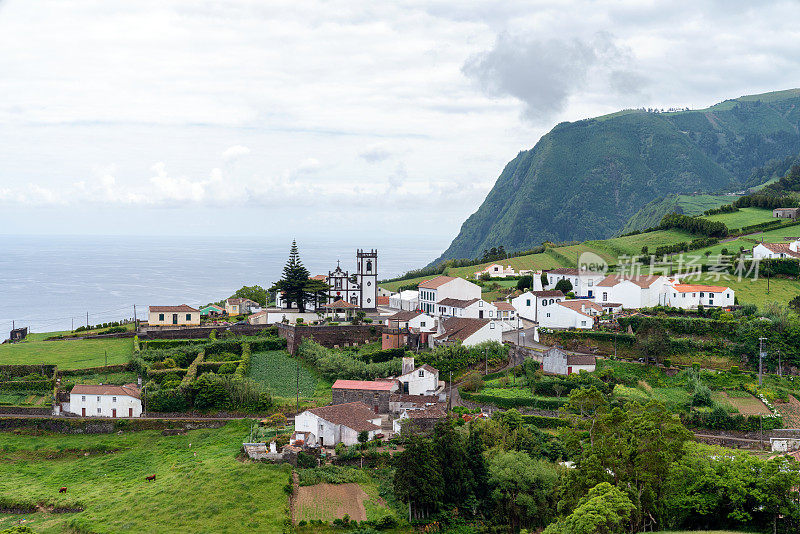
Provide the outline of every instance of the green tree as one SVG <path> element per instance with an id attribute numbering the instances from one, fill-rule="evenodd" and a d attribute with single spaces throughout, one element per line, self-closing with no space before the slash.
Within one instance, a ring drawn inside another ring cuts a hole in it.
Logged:
<path id="1" fill-rule="evenodd" d="M 223 407 L 226 400 L 227 394 L 224 385 L 216 374 L 212 373 L 205 373 L 198 378 L 194 383 L 194 387 L 196 391 L 194 402 L 196 407 L 200 409 L 204 409 L 216 407 L 218 408 Z"/>
<path id="2" fill-rule="evenodd" d="M 438 511 L 445 491 L 439 463 L 434 453 L 433 441 L 420 436 L 412 435 L 407 440 L 405 449 L 393 457 L 393 462 L 396 468 L 393 483 L 395 496 L 401 501 L 408 504 L 410 512 L 412 518 L 423 518 Z"/>
<path id="3" fill-rule="evenodd" d="M 526 526 L 543 527 L 552 519 L 557 499 L 558 473 L 553 465 L 545 461 L 532 459 L 528 454 L 518 451 L 509 451 L 496 453 L 489 461 L 489 485 L 491 489 L 491 499 L 496 511 L 496 517 L 504 518 L 514 531 Z"/>
<path id="4" fill-rule="evenodd" d="M 636 342 L 643 355 L 648 358 L 653 358 L 659 363 L 662 354 L 667 353 L 668 355 L 669 338 L 661 323 L 655 319 L 650 318 L 642 320 L 636 332 Z"/>
<path id="5" fill-rule="evenodd" d="M 329 289 L 328 284 L 318 280 L 311 280 L 309 277 L 309 271 L 304 267 L 300 259 L 296 241 L 293 241 L 290 251 L 289 258 L 283 270 L 283 277 L 270 288 L 270 291 L 282 291 L 285 295 L 285 300 L 296 304 L 300 312 L 305 312 L 307 302 L 315 299 Z"/>
<path id="6" fill-rule="evenodd" d="M 530 275 L 526 275 L 521 277 L 517 282 L 516 286 L 518 290 L 523 291 L 527 289 L 533 289 L 533 277 Z"/>
<path id="7" fill-rule="evenodd" d="M 550 525 L 545 529 L 544 534 L 622 534 L 626 532 L 625 526 L 629 519 L 635 507 L 626 494 L 616 487 L 607 482 L 602 482 L 589 490 L 587 496 L 582 499 L 576 509 L 564 519 Z"/>
<path id="8" fill-rule="evenodd" d="M 549 284 L 547 274 L 546 272 L 542 272 L 540 279 L 541 278 L 542 287 L 545 287 Z"/>
<path id="9" fill-rule="evenodd" d="M 471 424 L 466 448 L 467 452 L 466 458 L 467 468 L 471 476 L 469 480 L 469 484 L 467 497 L 464 501 L 464 505 L 470 510 L 473 516 L 477 515 L 480 508 L 483 507 L 489 494 L 488 477 L 489 479 L 488 466 L 484 454 L 485 448 L 481 439 L 478 433 L 474 431 L 474 425 Z"/>
<path id="10" fill-rule="evenodd" d="M 267 303 L 267 291 L 259 285 L 255 285 L 253 286 L 244 286 L 236 291 L 233 297 L 250 299 L 265 307 Z"/>
<path id="11" fill-rule="evenodd" d="M 565 294 L 565 295 L 573 290 L 573 285 L 569 280 L 565 279 L 560 279 L 556 284 L 554 289 L 560 291 Z"/>
<path id="12" fill-rule="evenodd" d="M 443 496 L 443 504 L 452 507 L 461 507 L 468 496 L 472 483 L 472 476 L 468 469 L 467 460 L 466 445 L 460 434 L 456 432 L 453 419 L 449 419 L 437 424 L 434 433 L 434 452 L 439 463 L 439 468 L 444 486 L 447 490 Z"/>

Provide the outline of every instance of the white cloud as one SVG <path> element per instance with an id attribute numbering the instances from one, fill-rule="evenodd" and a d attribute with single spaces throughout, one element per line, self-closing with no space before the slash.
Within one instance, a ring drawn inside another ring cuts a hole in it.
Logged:
<path id="1" fill-rule="evenodd" d="M 226 149 L 222 154 L 222 158 L 227 161 L 234 161 L 243 157 L 247 155 L 251 152 L 249 148 L 245 146 L 241 145 L 233 145 Z"/>
<path id="2" fill-rule="evenodd" d="M 396 2 L 253 0 L 161 0 L 81 2 L 5 0 L 0 15 L 0 203 L 5 207 L 44 207 L 36 221 L 69 233 L 72 220 L 91 217 L 85 205 L 146 213 L 137 229 L 157 229 L 163 213 L 241 205 L 259 207 L 276 228 L 296 206 L 311 214 L 347 209 L 347 216 L 376 232 L 397 223 L 382 205 L 402 202 L 404 229 L 435 228 L 452 233 L 473 212 L 508 160 L 529 147 L 556 122 L 584 118 L 626 107 L 704 106 L 734 96 L 795 86 L 800 65 L 800 4 L 793 2 L 622 1 L 618 2 L 522 0 L 508 3 L 403 0 Z M 0 228 L 25 231 L 15 210 L 0 209 Z M 337 231 L 310 216 L 308 225 L 318 232 Z M 186 232 L 214 226 L 211 217 Z"/>

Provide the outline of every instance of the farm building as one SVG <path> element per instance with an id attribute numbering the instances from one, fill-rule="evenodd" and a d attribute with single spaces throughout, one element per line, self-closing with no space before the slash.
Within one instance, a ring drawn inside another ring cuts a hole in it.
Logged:
<path id="1" fill-rule="evenodd" d="M 596 361 L 595 356 L 591 355 L 577 354 L 569 354 L 558 348 L 554 347 L 544 353 L 542 363 L 542 370 L 546 373 L 565 375 L 576 373 L 581 371 L 594 372 L 596 365 Z"/>
<path id="2" fill-rule="evenodd" d="M 661 296 L 664 292 L 664 287 L 669 283 L 665 276 L 645 275 L 635 275 L 627 276 L 614 274 L 607 276 L 594 286 L 594 300 L 598 303 L 612 302 L 619 303 L 626 309 L 636 309 L 644 307 L 651 307 L 661 304 Z"/>
<path id="3" fill-rule="evenodd" d="M 229 316 L 234 316 L 252 313 L 261 309 L 259 304 L 247 298 L 230 298 L 225 301 L 225 310 Z"/>
<path id="4" fill-rule="evenodd" d="M 771 259 L 794 258 L 800 258 L 800 240 L 789 243 L 760 243 L 753 248 L 753 259 Z"/>
<path id="5" fill-rule="evenodd" d="M 403 394 L 414 395 L 431 395 L 439 389 L 439 371 L 431 366 L 426 364 L 418 368 L 414 368 L 415 362 L 413 357 L 404 357 L 402 364 L 402 373 L 398 378 L 400 385 L 400 389 Z"/>
<path id="6" fill-rule="evenodd" d="M 414 346 L 419 343 L 423 344 L 427 344 L 427 338 L 428 334 L 436 331 L 435 321 L 432 317 L 418 310 L 414 311 L 400 311 L 385 319 L 385 323 L 387 327 L 383 332 L 382 337 L 382 349 L 399 348 L 407 346 Z"/>
<path id="7" fill-rule="evenodd" d="M 528 291 L 512 299 L 511 303 L 520 317 L 531 321 L 538 322 L 540 313 L 542 313 L 548 305 L 551 306 L 565 299 L 565 295 L 559 290 L 545 290 L 541 291 Z"/>
<path id="8" fill-rule="evenodd" d="M 725 286 L 716 286 L 692 284 L 683 284 L 677 283 L 665 288 L 666 294 L 666 305 L 676 307 L 687 309 L 694 309 L 701 305 L 705 307 L 724 307 L 734 305 L 735 299 L 734 291 L 730 288 Z"/>
<path id="9" fill-rule="evenodd" d="M 304 445 L 310 447 L 332 447 L 339 443 L 347 445 L 353 445 L 358 443 L 358 434 L 363 431 L 367 432 L 370 440 L 374 438 L 375 434 L 380 432 L 381 418 L 368 406 L 360 402 L 354 402 L 308 409 L 295 417 L 295 436 L 299 439 L 304 439 Z"/>
<path id="10" fill-rule="evenodd" d="M 398 434 L 403 430 L 410 430 L 414 432 L 428 432 L 432 430 L 438 422 L 446 417 L 446 410 L 439 404 L 435 404 L 419 409 L 406 409 L 401 412 L 399 417 L 393 421 L 393 431 Z"/>
<path id="11" fill-rule="evenodd" d="M 399 387 L 397 380 L 381 380 L 373 381 L 345 380 L 339 379 L 332 385 L 332 405 L 347 404 L 356 402 L 360 402 L 372 409 L 374 413 L 388 413 L 390 409 L 389 404 L 390 395 L 398 391 Z"/>
<path id="12" fill-rule="evenodd" d="M 141 392 L 136 384 L 127 384 L 123 386 L 115 385 L 79 385 L 74 386 L 70 393 L 70 400 L 68 404 L 62 402 L 62 411 L 72 413 L 85 417 L 140 417 L 142 412 Z"/>
<path id="13" fill-rule="evenodd" d="M 200 310 L 196 309 L 184 304 L 177 306 L 149 306 L 148 326 L 196 326 L 200 325 Z"/>
<path id="14" fill-rule="evenodd" d="M 411 311 L 419 309 L 420 304 L 419 299 L 419 291 L 413 290 L 406 290 L 393 294 L 389 298 L 389 307 L 405 311 Z"/>
<path id="15" fill-rule="evenodd" d="M 773 218 L 784 218 L 797 219 L 800 208 L 794 208 L 788 207 L 790 208 L 777 208 L 773 210 Z"/>

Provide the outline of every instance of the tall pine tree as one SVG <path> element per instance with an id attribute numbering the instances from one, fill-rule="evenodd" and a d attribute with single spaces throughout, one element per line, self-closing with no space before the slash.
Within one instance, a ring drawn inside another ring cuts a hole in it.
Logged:
<path id="1" fill-rule="evenodd" d="M 283 277 L 272 286 L 271 290 L 276 291 L 282 291 L 284 294 L 284 300 L 289 303 L 295 302 L 300 312 L 305 312 L 305 306 L 309 298 L 308 288 L 309 284 L 309 271 L 304 267 L 300 258 L 296 241 L 293 241 L 290 251 L 289 259 L 283 270 Z"/>

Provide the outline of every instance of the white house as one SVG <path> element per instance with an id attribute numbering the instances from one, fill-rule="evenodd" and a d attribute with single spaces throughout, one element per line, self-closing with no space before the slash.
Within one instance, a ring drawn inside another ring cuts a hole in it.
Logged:
<path id="1" fill-rule="evenodd" d="M 252 325 L 268 325 L 283 322 L 287 322 L 292 324 L 296 324 L 298 319 L 302 319 L 305 324 L 309 323 L 319 319 L 319 316 L 314 312 L 305 312 L 301 313 L 295 309 L 286 309 L 271 308 L 259 311 L 252 314 L 247 317 L 248 323 Z"/>
<path id="2" fill-rule="evenodd" d="M 295 417 L 295 435 L 302 435 L 306 445 L 310 447 L 332 447 L 339 443 L 347 445 L 353 445 L 358 443 L 359 432 L 366 431 L 371 441 L 375 435 L 381 431 L 381 417 L 362 402 L 354 402 L 342 404 L 332 405 L 306 410 Z"/>
<path id="3" fill-rule="evenodd" d="M 543 372 L 552 374 L 567 375 L 582 371 L 591 372 L 595 371 L 596 365 L 596 361 L 595 356 L 583 354 L 568 354 L 555 346 L 543 354 L 542 367 Z"/>
<path id="4" fill-rule="evenodd" d="M 496 341 L 502 344 L 502 334 L 503 328 L 498 322 L 489 319 L 467 318 L 443 318 L 439 321 L 437 335 L 429 337 L 431 347 L 450 343 L 459 342 L 465 346 L 473 346 L 486 341 Z"/>
<path id="5" fill-rule="evenodd" d="M 200 310 L 184 304 L 177 306 L 149 306 L 148 324 L 151 326 L 200 326 Z"/>
<path id="6" fill-rule="evenodd" d="M 516 321 L 516 310 L 512 303 L 507 302 L 503 301 L 497 301 L 490 304 L 496 309 L 495 318 L 502 321 Z"/>
<path id="7" fill-rule="evenodd" d="M 436 305 L 436 309 L 439 317 L 456 317 L 479 318 L 496 318 L 496 307 L 480 298 L 475 298 L 467 300 L 452 298 L 446 298 L 439 301 Z"/>
<path id="8" fill-rule="evenodd" d="M 414 367 L 414 357 L 404 357 L 402 364 L 402 373 L 397 379 L 400 383 L 400 393 L 411 395 L 433 395 L 439 388 L 439 371 L 431 366 L 426 364 L 418 368 Z"/>
<path id="9" fill-rule="evenodd" d="M 63 411 L 76 414 L 85 417 L 141 417 L 142 411 L 141 392 L 136 384 L 116 385 L 74 385 L 70 393 L 69 405 L 62 404 Z"/>
<path id="10" fill-rule="evenodd" d="M 420 308 L 427 313 L 436 317 L 441 315 L 436 304 L 447 298 L 452 298 L 462 300 L 480 299 L 481 295 L 481 287 L 462 278 L 440 275 L 431 279 L 424 281 L 419 284 L 419 294 Z"/>
<path id="11" fill-rule="evenodd" d="M 657 306 L 662 300 L 661 296 L 668 284 L 667 278 L 663 276 L 648 275 L 624 276 L 615 274 L 607 276 L 594 286 L 596 291 L 594 301 L 600 303 L 611 302 L 621 304 L 624 309 L 634 309 Z"/>
<path id="12" fill-rule="evenodd" d="M 483 275 L 488 275 L 494 278 L 504 278 L 508 276 L 515 276 L 516 274 L 514 269 L 509 265 L 504 267 L 500 264 L 491 264 L 484 269 L 480 271 L 474 272 L 476 280 Z"/>
<path id="13" fill-rule="evenodd" d="M 392 308 L 404 311 L 412 311 L 420 308 L 419 295 L 419 291 L 415 290 L 405 290 L 389 296 L 389 307 Z"/>
<path id="14" fill-rule="evenodd" d="M 604 313 L 603 306 L 588 299 L 574 299 L 562 301 L 543 309 L 539 313 L 539 326 L 547 328 L 562 329 L 576 328 L 579 329 L 591 329 L 594 325 L 595 319 Z"/>
<path id="15" fill-rule="evenodd" d="M 605 278 L 605 274 L 573 268 L 557 268 L 547 272 L 548 288 L 553 291 L 557 283 L 561 280 L 567 280 L 572 284 L 574 294 L 579 297 L 594 298 L 597 292 L 595 286 Z"/>
<path id="16" fill-rule="evenodd" d="M 753 259 L 767 259 L 800 258 L 800 239 L 789 243 L 759 243 L 753 250 Z"/>
<path id="17" fill-rule="evenodd" d="M 687 309 L 694 309 L 701 305 L 705 307 L 724 307 L 734 305 L 735 292 L 731 288 L 723 286 L 718 286 L 676 283 L 665 288 L 664 299 L 664 305 L 669 306 Z"/>
<path id="18" fill-rule="evenodd" d="M 545 290 L 541 291 L 528 291 L 511 300 L 511 303 L 521 318 L 538 322 L 539 313 L 558 302 L 565 300 L 565 296 L 561 291 L 553 290 Z"/>
<path id="19" fill-rule="evenodd" d="M 390 316 L 385 319 L 385 325 L 391 328 L 408 329 L 412 329 L 419 332 L 433 332 L 436 328 L 436 320 L 431 316 L 421 311 L 418 310 L 414 311 L 401 311 Z"/>

